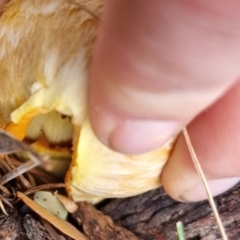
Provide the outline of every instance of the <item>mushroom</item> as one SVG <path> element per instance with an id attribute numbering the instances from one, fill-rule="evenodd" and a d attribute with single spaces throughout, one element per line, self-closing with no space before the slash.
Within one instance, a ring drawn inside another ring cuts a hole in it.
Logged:
<path id="1" fill-rule="evenodd" d="M 161 185 L 160 178 L 161 169 L 167 160 L 173 144 L 174 138 L 157 150 L 146 154 L 135 156 L 124 155 L 113 151 L 105 147 L 93 134 L 87 115 L 87 98 L 88 72 L 91 60 L 91 55 L 93 44 L 96 38 L 96 32 L 100 22 L 100 17 L 105 1 L 101 0 L 78 0 L 77 4 L 66 0 L 11 0 L 4 8 L 0 21 L 0 77 L 1 81 L 0 96 L 0 127 L 13 135 L 20 140 L 30 140 L 35 151 L 47 153 L 58 162 L 52 167 L 55 174 L 65 173 L 67 165 L 64 160 L 72 160 L 65 178 L 67 193 L 76 201 L 87 201 L 96 203 L 105 198 L 128 197 L 156 188 Z"/>

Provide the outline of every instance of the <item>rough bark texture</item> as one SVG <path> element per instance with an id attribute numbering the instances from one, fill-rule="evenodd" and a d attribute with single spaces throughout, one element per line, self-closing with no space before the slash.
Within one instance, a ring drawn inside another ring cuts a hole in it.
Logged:
<path id="1" fill-rule="evenodd" d="M 24 239 L 28 239 L 47 240 L 54 240 L 49 234 L 47 231 L 40 222 L 31 216 L 31 215 L 28 214 L 24 216 L 22 223 L 23 223 L 23 227 L 26 233 L 27 238 Z"/>
<path id="2" fill-rule="evenodd" d="M 72 216 L 78 223 L 82 227 L 84 232 L 90 240 L 101 240 L 105 239 L 124 240 L 128 239 L 129 240 L 141 240 L 132 233 L 124 228 L 114 224 L 111 218 L 107 216 L 105 216 L 100 212 L 95 209 L 95 207 L 90 204 L 82 202 L 84 203 L 78 203 L 78 209 Z"/>
<path id="3" fill-rule="evenodd" d="M 181 220 L 184 224 L 186 237 L 187 239 L 196 240 L 200 239 L 205 240 L 221 239 L 218 228 L 210 207 L 207 201 L 196 203 L 178 203 L 168 197 L 161 189 L 159 189 L 134 197 L 126 199 L 117 199 L 111 201 L 101 208 L 103 212 L 111 217 L 115 223 L 128 229 L 142 239 L 151 240 L 166 239 L 168 240 L 177 239 L 176 232 L 176 223 Z M 216 198 L 216 202 L 222 220 L 225 226 L 229 239 L 233 240 L 240 239 L 240 184 L 239 184 L 228 192 Z"/>
<path id="4" fill-rule="evenodd" d="M 86 203 L 80 203 L 77 212 L 72 215 L 79 227 L 89 239 L 100 240 L 120 240 L 124 239 L 135 240 L 145 239 L 146 240 L 176 240 L 176 221 L 182 221 L 185 226 L 185 234 L 187 239 L 194 240 L 206 240 L 221 239 L 217 226 L 210 207 L 206 201 L 198 203 L 178 203 L 169 198 L 161 189 L 159 189 L 131 198 L 110 200 L 96 207 L 103 212 L 97 211 L 95 207 Z M 52 239 L 47 230 L 36 218 L 30 211 L 28 215 L 22 215 L 15 210 L 7 208 L 8 217 L 0 211 L 0 239 L 16 240 L 29 239 L 37 240 L 48 239 Z M 240 184 L 230 191 L 216 198 L 216 203 L 230 240 L 240 239 Z M 65 236 L 61 239 L 70 239 Z"/>
<path id="5" fill-rule="evenodd" d="M 27 239 L 25 234 L 23 233 L 23 229 L 21 225 L 21 217 L 20 217 L 15 209 L 7 209 L 8 215 L 9 216 L 6 215 L 2 212 L 0 212 L 0 240 L 4 240 L 6 239 L 13 240 L 11 239 L 18 240 L 22 240 Z"/>

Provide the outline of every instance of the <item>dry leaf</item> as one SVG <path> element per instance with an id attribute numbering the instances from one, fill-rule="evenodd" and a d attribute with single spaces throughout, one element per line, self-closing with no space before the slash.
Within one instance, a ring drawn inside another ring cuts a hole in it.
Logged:
<path id="1" fill-rule="evenodd" d="M 49 212 L 41 206 L 36 203 L 29 198 L 27 196 L 20 192 L 17 192 L 17 196 L 29 207 L 35 212 L 43 218 L 45 219 L 62 232 L 68 236 L 74 239 L 79 240 L 87 240 L 87 238 L 71 224 L 55 216 Z"/>
<path id="2" fill-rule="evenodd" d="M 54 194 L 58 199 L 64 206 L 70 214 L 71 213 L 75 213 L 73 212 L 77 211 L 78 207 L 76 203 L 72 200 L 67 197 L 57 193 L 54 193 Z"/>
<path id="3" fill-rule="evenodd" d="M 42 218 L 41 217 L 41 222 L 45 228 L 51 236 L 53 239 L 60 239 L 58 240 L 64 239 L 62 240 L 66 239 L 64 237 L 59 235 L 56 230 L 49 222 Z"/>
<path id="4" fill-rule="evenodd" d="M 54 215 L 60 218 L 65 220 L 67 218 L 68 212 L 66 208 L 64 206 L 54 194 L 48 191 L 39 191 L 35 193 L 33 198 L 34 202 L 35 202 L 43 207 L 48 211 Z"/>

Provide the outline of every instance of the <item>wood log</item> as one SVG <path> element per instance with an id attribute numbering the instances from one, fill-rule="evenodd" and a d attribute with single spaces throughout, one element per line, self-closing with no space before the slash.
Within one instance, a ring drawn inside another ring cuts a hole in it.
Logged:
<path id="1" fill-rule="evenodd" d="M 95 207 L 90 204 L 84 203 L 78 204 L 79 208 L 72 216 L 72 218 L 80 230 L 83 230 L 88 239 L 101 240 L 129 239 L 130 240 L 173 240 L 177 239 L 176 223 L 181 220 L 185 227 L 185 233 L 186 239 L 193 240 L 205 240 L 222 239 L 210 206 L 207 201 L 195 203 L 180 203 L 173 200 L 160 188 L 141 195 L 129 198 L 108 200 Z M 25 239 L 52 239 L 45 228 L 36 218 L 35 214 L 30 212 L 26 215 L 19 214 L 16 209 L 7 209 L 8 216 L 0 212 L 0 239 L 20 240 Z M 229 240 L 235 240 L 240 239 L 240 183 L 227 192 L 215 198 L 216 203 L 222 220 L 225 226 Z M 66 236 L 62 239 L 68 239 Z"/>
<path id="2" fill-rule="evenodd" d="M 161 188 L 157 189 L 138 196 L 124 199 L 116 199 L 104 204 L 99 207 L 103 213 L 111 217 L 115 223 L 129 230 L 141 239 L 150 240 L 157 240 L 162 239 L 173 240 L 177 240 L 176 224 L 178 221 L 182 221 L 185 227 L 185 235 L 187 239 L 196 240 L 200 239 L 205 240 L 222 239 L 210 206 L 207 201 L 204 201 L 196 203 L 180 203 L 173 200 L 167 196 Z M 240 239 L 240 183 L 227 192 L 215 198 L 215 201 L 228 236 L 230 240 Z"/>

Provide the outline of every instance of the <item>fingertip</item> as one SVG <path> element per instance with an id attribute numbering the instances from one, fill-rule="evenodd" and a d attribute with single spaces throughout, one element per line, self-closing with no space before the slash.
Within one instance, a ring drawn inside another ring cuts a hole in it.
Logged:
<path id="1" fill-rule="evenodd" d="M 192 202 L 201 201 L 207 199 L 208 195 L 205 187 L 195 168 L 190 155 L 186 146 L 184 138 L 182 134 L 181 134 L 177 142 L 178 147 L 174 150 L 172 155 L 167 163 L 164 168 L 161 176 L 161 180 L 164 188 L 168 195 L 174 199 L 181 202 Z M 211 192 L 212 196 L 216 196 L 224 192 L 232 187 L 240 181 L 240 177 L 230 177 L 228 178 L 223 178 L 207 180 L 208 186 Z M 216 169 L 217 172 L 217 166 Z"/>
<path id="2" fill-rule="evenodd" d="M 195 186 L 189 187 L 191 188 L 187 190 L 177 197 L 180 200 L 184 202 L 194 202 L 204 200 L 208 198 L 208 196 L 206 188 L 202 182 L 198 182 Z M 240 181 L 240 177 L 235 177 L 231 178 L 227 178 L 211 180 L 208 181 L 208 186 L 212 195 L 212 196 L 216 196 L 226 191 L 235 185 Z"/>
<path id="3" fill-rule="evenodd" d="M 131 155 L 136 154 L 140 154 L 152 151 L 158 148 L 163 145 L 179 131 L 180 127 L 178 123 L 173 121 L 140 120 L 134 119 L 136 120 L 129 120 L 124 122 L 120 125 L 115 128 L 111 134 L 109 143 L 112 148 L 116 151 Z"/>
<path id="4" fill-rule="evenodd" d="M 161 176 L 161 181 L 163 185 L 164 190 L 174 199 L 178 201 L 185 201 L 181 197 L 182 194 L 189 189 L 199 183 L 199 178 L 196 170 L 192 161 L 184 140 L 183 134 L 180 134 L 176 142 L 173 150 L 169 159 L 165 165 L 162 171 Z"/>

